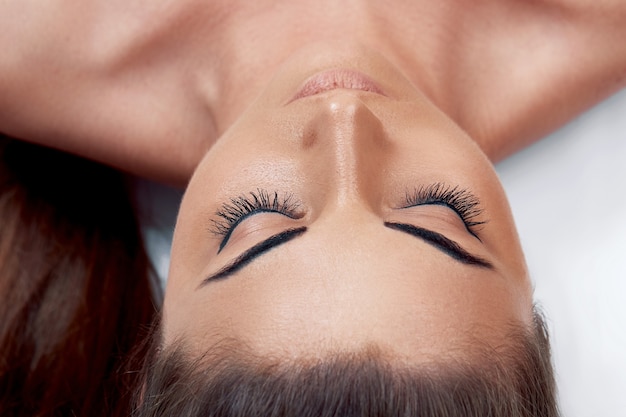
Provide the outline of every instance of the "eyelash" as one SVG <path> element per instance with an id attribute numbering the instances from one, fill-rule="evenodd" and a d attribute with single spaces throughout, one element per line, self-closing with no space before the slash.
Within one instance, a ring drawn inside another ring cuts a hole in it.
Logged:
<path id="1" fill-rule="evenodd" d="M 280 197 L 277 191 L 272 193 L 258 188 L 256 192 L 250 192 L 231 199 L 229 203 L 223 204 L 219 210 L 215 213 L 218 218 L 211 220 L 212 224 L 212 232 L 216 235 L 226 238 L 239 223 L 253 214 L 261 212 L 273 212 L 282 214 L 292 218 L 297 218 L 302 217 L 298 210 L 300 205 L 294 198 L 292 194 L 287 194 Z"/>
<path id="2" fill-rule="evenodd" d="M 281 197 L 276 191 L 272 193 L 258 188 L 256 192 L 250 192 L 231 199 L 229 203 L 224 203 L 216 213 L 217 219 L 212 219 L 211 231 L 225 240 L 239 223 L 253 214 L 261 212 L 273 212 L 282 214 L 292 218 L 300 218 L 302 214 L 299 211 L 300 204 L 294 199 L 292 194 L 286 194 Z M 407 192 L 403 208 L 421 205 L 440 205 L 448 207 L 456 212 L 464 223 L 467 229 L 472 233 L 475 228 L 486 223 L 486 221 L 479 221 L 475 219 L 483 213 L 478 198 L 468 191 L 457 186 L 451 186 L 440 182 L 416 188 L 413 192 Z"/>
<path id="3" fill-rule="evenodd" d="M 452 186 L 441 183 L 435 183 L 429 185 L 416 188 L 413 192 L 407 192 L 406 197 L 406 204 L 403 208 L 421 205 L 442 205 L 448 207 L 457 213 L 464 223 L 468 231 L 486 223 L 486 221 L 481 221 L 475 220 L 481 215 L 483 210 L 477 197 L 467 190 L 463 189 L 458 186 Z"/>

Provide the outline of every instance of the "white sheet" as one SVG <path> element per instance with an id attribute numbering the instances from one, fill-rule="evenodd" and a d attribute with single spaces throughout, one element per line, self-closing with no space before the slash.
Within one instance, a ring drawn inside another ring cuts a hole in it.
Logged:
<path id="1" fill-rule="evenodd" d="M 626 417 L 626 89 L 591 110 L 549 137 L 503 162 L 497 168 L 510 199 L 532 278 L 536 284 L 536 299 L 542 304 L 551 325 L 554 354 L 563 415 L 567 417 Z"/>
<path id="2" fill-rule="evenodd" d="M 536 286 L 535 296 L 547 314 L 551 330 L 561 406 L 565 417 L 626 417 L 626 89 L 599 105 L 549 137 L 499 164 L 497 168 L 510 199 L 531 274 Z M 141 181 L 138 192 L 142 205 L 143 232 L 156 269 L 164 283 L 169 263 L 169 251 L 177 207 L 182 192 Z"/>

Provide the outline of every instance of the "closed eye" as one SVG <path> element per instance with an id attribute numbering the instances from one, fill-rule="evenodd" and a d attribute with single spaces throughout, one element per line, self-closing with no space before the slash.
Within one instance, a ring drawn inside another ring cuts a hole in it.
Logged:
<path id="1" fill-rule="evenodd" d="M 408 208 L 425 205 L 437 205 L 447 207 L 456 213 L 463 222 L 467 231 L 473 236 L 480 241 L 478 234 L 478 228 L 487 222 L 487 220 L 479 220 L 483 212 L 478 198 L 468 190 L 457 185 L 453 186 L 443 183 L 435 183 L 416 188 L 411 192 L 407 191 L 404 205 L 399 208 Z"/>
<path id="2" fill-rule="evenodd" d="M 253 215 L 264 213 L 278 213 L 294 219 L 302 218 L 303 214 L 299 209 L 299 204 L 290 193 L 279 197 L 278 191 L 271 193 L 262 189 L 257 189 L 256 192 L 250 192 L 231 199 L 229 203 L 224 203 L 216 213 L 216 218 L 211 220 L 212 225 L 211 232 L 215 235 L 221 237 L 218 253 L 225 247 L 236 227 L 247 218 Z"/>

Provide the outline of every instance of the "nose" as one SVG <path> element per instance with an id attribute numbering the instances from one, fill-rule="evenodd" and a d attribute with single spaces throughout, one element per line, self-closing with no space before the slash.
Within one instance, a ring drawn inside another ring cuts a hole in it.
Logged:
<path id="1" fill-rule="evenodd" d="M 381 197 L 378 184 L 383 173 L 385 149 L 388 144 L 382 122 L 359 97 L 359 92 L 349 90 L 337 90 L 318 103 L 313 117 L 307 128 L 307 146 L 315 155 L 316 160 L 323 164 L 321 172 L 337 203 L 341 205 L 356 199 L 371 202 Z"/>

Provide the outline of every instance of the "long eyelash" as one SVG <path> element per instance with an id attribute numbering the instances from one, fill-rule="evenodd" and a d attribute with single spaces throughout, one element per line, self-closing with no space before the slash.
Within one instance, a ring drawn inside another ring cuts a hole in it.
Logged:
<path id="1" fill-rule="evenodd" d="M 298 217 L 298 213 L 299 203 L 295 201 L 292 194 L 287 194 L 280 197 L 277 191 L 272 193 L 258 188 L 256 192 L 249 192 L 247 195 L 243 194 L 235 198 L 231 198 L 230 203 L 224 203 L 221 207 L 215 214 L 218 218 L 210 220 L 212 224 L 211 231 L 216 235 L 225 237 L 231 232 L 234 227 L 246 217 L 257 212 L 277 212 L 292 217 Z"/>
<path id="2" fill-rule="evenodd" d="M 477 197 L 467 190 L 456 186 L 452 187 L 443 183 L 436 183 L 416 188 L 412 193 L 407 191 L 406 198 L 406 207 L 420 205 L 435 204 L 447 206 L 456 212 L 461 218 L 468 229 L 477 227 L 486 223 L 488 221 L 480 221 L 476 220 L 483 212 Z"/>

